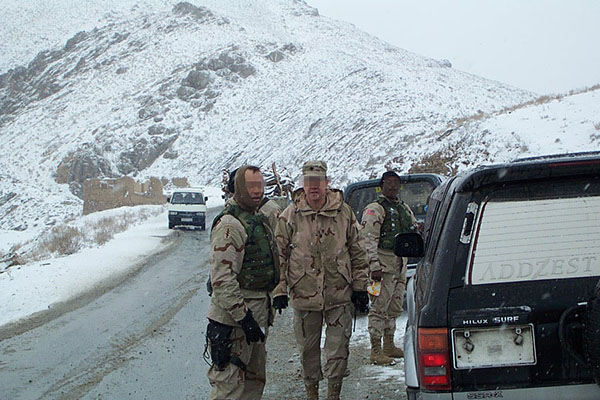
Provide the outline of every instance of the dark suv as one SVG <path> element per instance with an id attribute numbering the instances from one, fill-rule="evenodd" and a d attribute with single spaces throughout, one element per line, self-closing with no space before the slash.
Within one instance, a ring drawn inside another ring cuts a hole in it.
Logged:
<path id="1" fill-rule="evenodd" d="M 433 192 L 429 201 L 423 235 L 425 246 L 417 233 L 398 235 L 396 254 L 403 256 L 423 256 L 407 289 L 407 307 L 408 319 L 404 342 L 406 386 L 409 399 L 594 399 L 600 399 L 600 387 L 594 383 L 592 371 L 584 359 L 585 307 L 600 277 L 600 152 L 524 159 L 501 165 L 486 166 L 463 173 L 444 182 Z"/>

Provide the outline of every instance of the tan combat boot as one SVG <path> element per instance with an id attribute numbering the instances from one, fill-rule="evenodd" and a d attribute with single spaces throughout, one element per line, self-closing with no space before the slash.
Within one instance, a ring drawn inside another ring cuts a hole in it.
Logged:
<path id="1" fill-rule="evenodd" d="M 383 354 L 389 357 L 396 358 L 401 358 L 405 356 L 402 349 L 395 346 L 394 343 L 394 335 L 392 334 L 390 335 L 384 335 L 383 340 Z"/>
<path id="2" fill-rule="evenodd" d="M 328 383 L 328 393 L 327 400 L 340 400 L 340 396 L 342 384 L 342 380 L 329 380 Z"/>
<path id="3" fill-rule="evenodd" d="M 307 400 L 319 400 L 319 392 L 318 394 L 319 383 L 317 382 L 315 383 L 305 383 L 305 387 L 307 395 Z"/>
<path id="4" fill-rule="evenodd" d="M 370 362 L 376 365 L 391 365 L 395 363 L 393 359 L 387 356 L 382 353 L 381 344 L 381 337 L 370 336 L 371 343 L 371 347 Z"/>

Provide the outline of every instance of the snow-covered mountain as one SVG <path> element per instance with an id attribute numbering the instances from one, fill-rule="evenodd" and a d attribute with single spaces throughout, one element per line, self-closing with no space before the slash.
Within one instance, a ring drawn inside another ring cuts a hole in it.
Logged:
<path id="1" fill-rule="evenodd" d="M 269 167 L 272 163 L 296 177 L 304 160 L 326 159 L 334 187 L 375 175 L 391 166 L 403 172 L 422 168 L 435 158 L 451 171 L 479 164 L 550 152 L 598 149 L 600 129 L 598 90 L 545 102 L 527 92 L 452 69 L 449 62 L 430 59 L 395 48 L 349 25 L 320 16 L 317 10 L 300 0 L 197 0 L 186 3 L 165 0 L 69 2 L 65 0 L 51 2 L 10 0 L 0 18 L 2 50 L 0 81 L 0 229 L 41 229 L 81 214 L 82 202 L 78 196 L 84 179 L 97 176 L 186 177 L 194 184 L 217 184 L 224 168 L 236 167 L 246 162 Z"/>

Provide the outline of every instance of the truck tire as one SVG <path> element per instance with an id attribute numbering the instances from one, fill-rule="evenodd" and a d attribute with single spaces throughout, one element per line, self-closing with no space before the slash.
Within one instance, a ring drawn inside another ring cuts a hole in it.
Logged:
<path id="1" fill-rule="evenodd" d="M 173 229 L 174 228 L 174 224 L 171 222 L 170 221 L 168 225 L 169 229 Z"/>

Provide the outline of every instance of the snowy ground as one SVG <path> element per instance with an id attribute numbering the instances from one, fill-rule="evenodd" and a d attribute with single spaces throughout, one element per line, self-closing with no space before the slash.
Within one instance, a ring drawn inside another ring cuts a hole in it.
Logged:
<path id="1" fill-rule="evenodd" d="M 86 292 L 92 290 L 102 282 L 124 276 L 145 258 L 164 249 L 166 245 L 162 240 L 172 232 L 168 229 L 166 206 L 159 215 L 116 235 L 112 240 L 102 246 L 88 247 L 77 253 L 67 256 L 48 259 L 8 268 L 4 273 L 0 273 L 0 302 L 2 309 L 0 316 L 0 326 L 25 318 L 37 312 L 51 308 L 53 304 L 64 302 L 76 298 Z M 16 243 L 29 239 L 26 235 L 20 235 L 12 231 L 2 231 L 0 235 L 0 249 L 8 248 Z M 223 205 L 220 188 L 207 188 L 206 193 L 209 199 L 207 204 L 209 208 Z"/>

